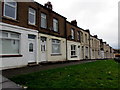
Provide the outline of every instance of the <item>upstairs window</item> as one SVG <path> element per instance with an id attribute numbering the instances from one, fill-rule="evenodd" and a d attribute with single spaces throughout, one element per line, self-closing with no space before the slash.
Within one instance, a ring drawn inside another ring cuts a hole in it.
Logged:
<path id="1" fill-rule="evenodd" d="M 34 9 L 30 8 L 29 9 L 29 14 L 28 18 L 29 22 L 28 20 L 29 24 L 35 25 L 36 17 L 36 11 Z"/>
<path id="2" fill-rule="evenodd" d="M 57 19 L 53 19 L 53 30 L 56 32 L 58 32 L 58 20 Z"/>
<path id="3" fill-rule="evenodd" d="M 77 34 L 77 38 L 79 42 L 80 40 L 80 32 L 78 30 Z"/>
<path id="4" fill-rule="evenodd" d="M 95 48 L 96 44 L 96 40 L 92 41 L 95 43 L 93 44 Z"/>
<path id="5" fill-rule="evenodd" d="M 4 5 L 4 16 L 5 16 L 9 18 L 16 19 L 17 9 L 17 2 L 16 2 L 13 0 L 10 1 L 6 0 L 5 0 Z"/>
<path id="6" fill-rule="evenodd" d="M 83 32 L 81 32 L 81 42 L 85 42 L 83 40 Z"/>
<path id="7" fill-rule="evenodd" d="M 47 28 L 47 20 L 46 15 L 47 14 L 41 13 L 41 27 L 43 28 Z"/>
<path id="8" fill-rule="evenodd" d="M 92 40 L 92 47 L 93 45 L 93 38 Z"/>
<path id="9" fill-rule="evenodd" d="M 71 39 L 75 39 L 75 36 L 74 29 L 71 29 L 71 37 L 72 35 Z"/>
<path id="10" fill-rule="evenodd" d="M 85 34 L 85 43 L 87 43 L 87 34 Z"/>

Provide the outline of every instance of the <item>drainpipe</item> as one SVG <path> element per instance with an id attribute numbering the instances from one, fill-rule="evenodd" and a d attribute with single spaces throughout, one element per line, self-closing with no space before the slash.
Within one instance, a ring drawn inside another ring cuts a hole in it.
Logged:
<path id="1" fill-rule="evenodd" d="M 37 15 L 38 19 L 38 23 L 37 21 L 38 27 L 38 36 L 37 40 L 38 38 L 37 44 L 38 42 L 37 53 L 38 53 L 37 56 L 37 64 L 39 64 L 39 60 L 40 56 L 39 58 L 40 54 L 39 49 L 40 49 L 40 45 L 39 38 L 40 26 L 40 22 L 39 21 L 40 15 L 38 13 L 38 16 Z M 38 12 L 39 13 L 40 9 L 38 4 Z"/>
<path id="2" fill-rule="evenodd" d="M 90 33 L 89 29 L 87 29 L 88 31 L 89 37 L 88 41 L 89 39 L 89 59 L 91 59 L 91 55 L 90 48 L 90 39 L 91 41 L 90 37 Z"/>
<path id="3" fill-rule="evenodd" d="M 91 41 L 90 36 L 90 32 L 89 35 L 89 57 L 91 60 L 91 56 L 90 45 L 90 39 Z"/>
<path id="4" fill-rule="evenodd" d="M 65 33 L 66 45 L 66 62 L 68 58 L 67 54 L 68 56 L 67 49 L 68 51 L 67 47 L 68 49 L 67 44 L 67 29 L 66 24 L 67 22 L 65 18 Z"/>
<path id="5" fill-rule="evenodd" d="M 88 39 L 89 41 L 89 59 L 91 59 L 91 55 L 90 48 L 90 39 L 91 41 L 90 37 L 90 33 L 89 29 L 86 29 L 88 33 L 89 37 Z"/>

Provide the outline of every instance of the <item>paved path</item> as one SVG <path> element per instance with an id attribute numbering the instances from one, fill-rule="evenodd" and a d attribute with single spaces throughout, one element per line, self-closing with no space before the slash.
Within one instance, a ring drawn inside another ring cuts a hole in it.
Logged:
<path id="1" fill-rule="evenodd" d="M 96 61 L 94 60 L 87 60 L 83 61 L 79 61 L 69 62 L 63 63 L 65 62 L 61 63 L 58 63 L 46 65 L 42 65 L 32 66 L 28 66 L 20 68 L 11 69 L 7 70 L 3 70 L 2 72 L 3 76 L 7 77 L 8 78 L 18 75 L 23 74 L 34 72 L 40 71 L 43 70 L 53 69 L 54 68 L 67 66 L 72 65 L 84 63 Z"/>
<path id="2" fill-rule="evenodd" d="M 0 81 L 0 90 L 2 89 L 3 90 L 25 90 L 23 88 L 10 80 L 5 77 L 1 75 L 0 76 L 1 80 Z"/>

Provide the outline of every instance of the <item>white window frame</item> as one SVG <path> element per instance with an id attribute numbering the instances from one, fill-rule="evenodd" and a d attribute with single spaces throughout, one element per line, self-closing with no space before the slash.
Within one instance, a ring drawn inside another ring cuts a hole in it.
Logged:
<path id="1" fill-rule="evenodd" d="M 59 44 L 61 44 L 60 41 L 61 40 L 53 39 L 52 40 L 52 46 L 55 45 L 59 45 L 59 48 L 61 48 L 61 45 Z M 59 53 L 53 53 L 53 49 L 52 51 L 52 54 L 60 54 L 61 53 L 61 49 L 60 49 Z"/>
<path id="2" fill-rule="evenodd" d="M 36 10 L 32 8 L 29 8 L 28 13 L 28 23 L 32 25 L 35 25 L 36 23 Z M 31 24 L 29 16 L 30 14 L 34 15 L 34 22 L 32 23 Z M 34 11 L 34 13 L 30 12 L 30 9 Z"/>
<path id="3" fill-rule="evenodd" d="M 58 31 L 59 27 L 59 23 L 58 20 L 54 18 L 53 21 L 53 31 L 58 32 L 59 30 Z"/>
<path id="4" fill-rule="evenodd" d="M 11 34 L 18 34 L 14 32 L 2 31 L 0 31 L 0 39 L 3 40 L 3 39 L 8 40 L 18 40 L 19 42 L 19 48 L 18 46 L 19 50 L 18 54 L 8 54 L 10 53 L 6 54 L 1 54 L 4 55 L 20 55 L 20 49 L 21 51 L 20 44 L 21 43 L 20 40 L 21 42 L 20 35 L 20 33 L 18 38 L 16 38 L 12 37 Z M 7 37 L 3 37 L 2 34 L 4 32 L 8 34 L 8 36 Z"/>
<path id="5" fill-rule="evenodd" d="M 76 49 L 76 45 L 71 45 L 71 57 L 75 57 L 77 55 L 76 52 L 77 54 Z M 72 56 L 72 52 L 75 52 L 74 56 L 73 54 Z"/>
<path id="6" fill-rule="evenodd" d="M 47 15 L 43 13 L 41 13 L 41 27 L 43 28 L 47 28 Z M 42 22 L 43 24 L 42 19 L 46 20 L 45 21 L 45 26 L 42 26 Z"/>
<path id="7" fill-rule="evenodd" d="M 9 0 L 11 1 L 7 0 L 4 0 L 4 16 L 9 18 L 16 19 L 17 15 L 17 3 L 15 0 Z M 15 18 L 5 15 L 5 5 L 7 5 L 13 8 L 15 8 Z M 10 2 L 15 2 L 16 4 L 15 6 L 9 3 Z"/>
<path id="8" fill-rule="evenodd" d="M 93 38 L 92 40 L 92 47 L 93 45 Z"/>
<path id="9" fill-rule="evenodd" d="M 71 28 L 71 37 L 72 35 L 71 39 L 75 39 L 75 33 L 73 28 Z"/>

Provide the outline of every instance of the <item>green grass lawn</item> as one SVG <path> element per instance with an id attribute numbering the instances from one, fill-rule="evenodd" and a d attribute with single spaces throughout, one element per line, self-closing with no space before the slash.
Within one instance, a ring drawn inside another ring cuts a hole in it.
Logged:
<path id="1" fill-rule="evenodd" d="M 76 65 L 68 66 L 61 68 L 52 69 L 43 71 L 36 72 L 23 75 L 16 76 L 12 78 L 10 78 L 11 80 L 16 82 L 16 83 L 21 85 L 26 86 L 30 89 L 31 88 L 37 89 L 40 88 L 118 88 L 120 86 L 118 82 L 120 81 L 118 81 L 120 77 L 118 74 L 118 72 L 120 68 L 118 68 L 119 64 L 113 60 L 102 60 L 100 61 L 92 62 Z"/>

